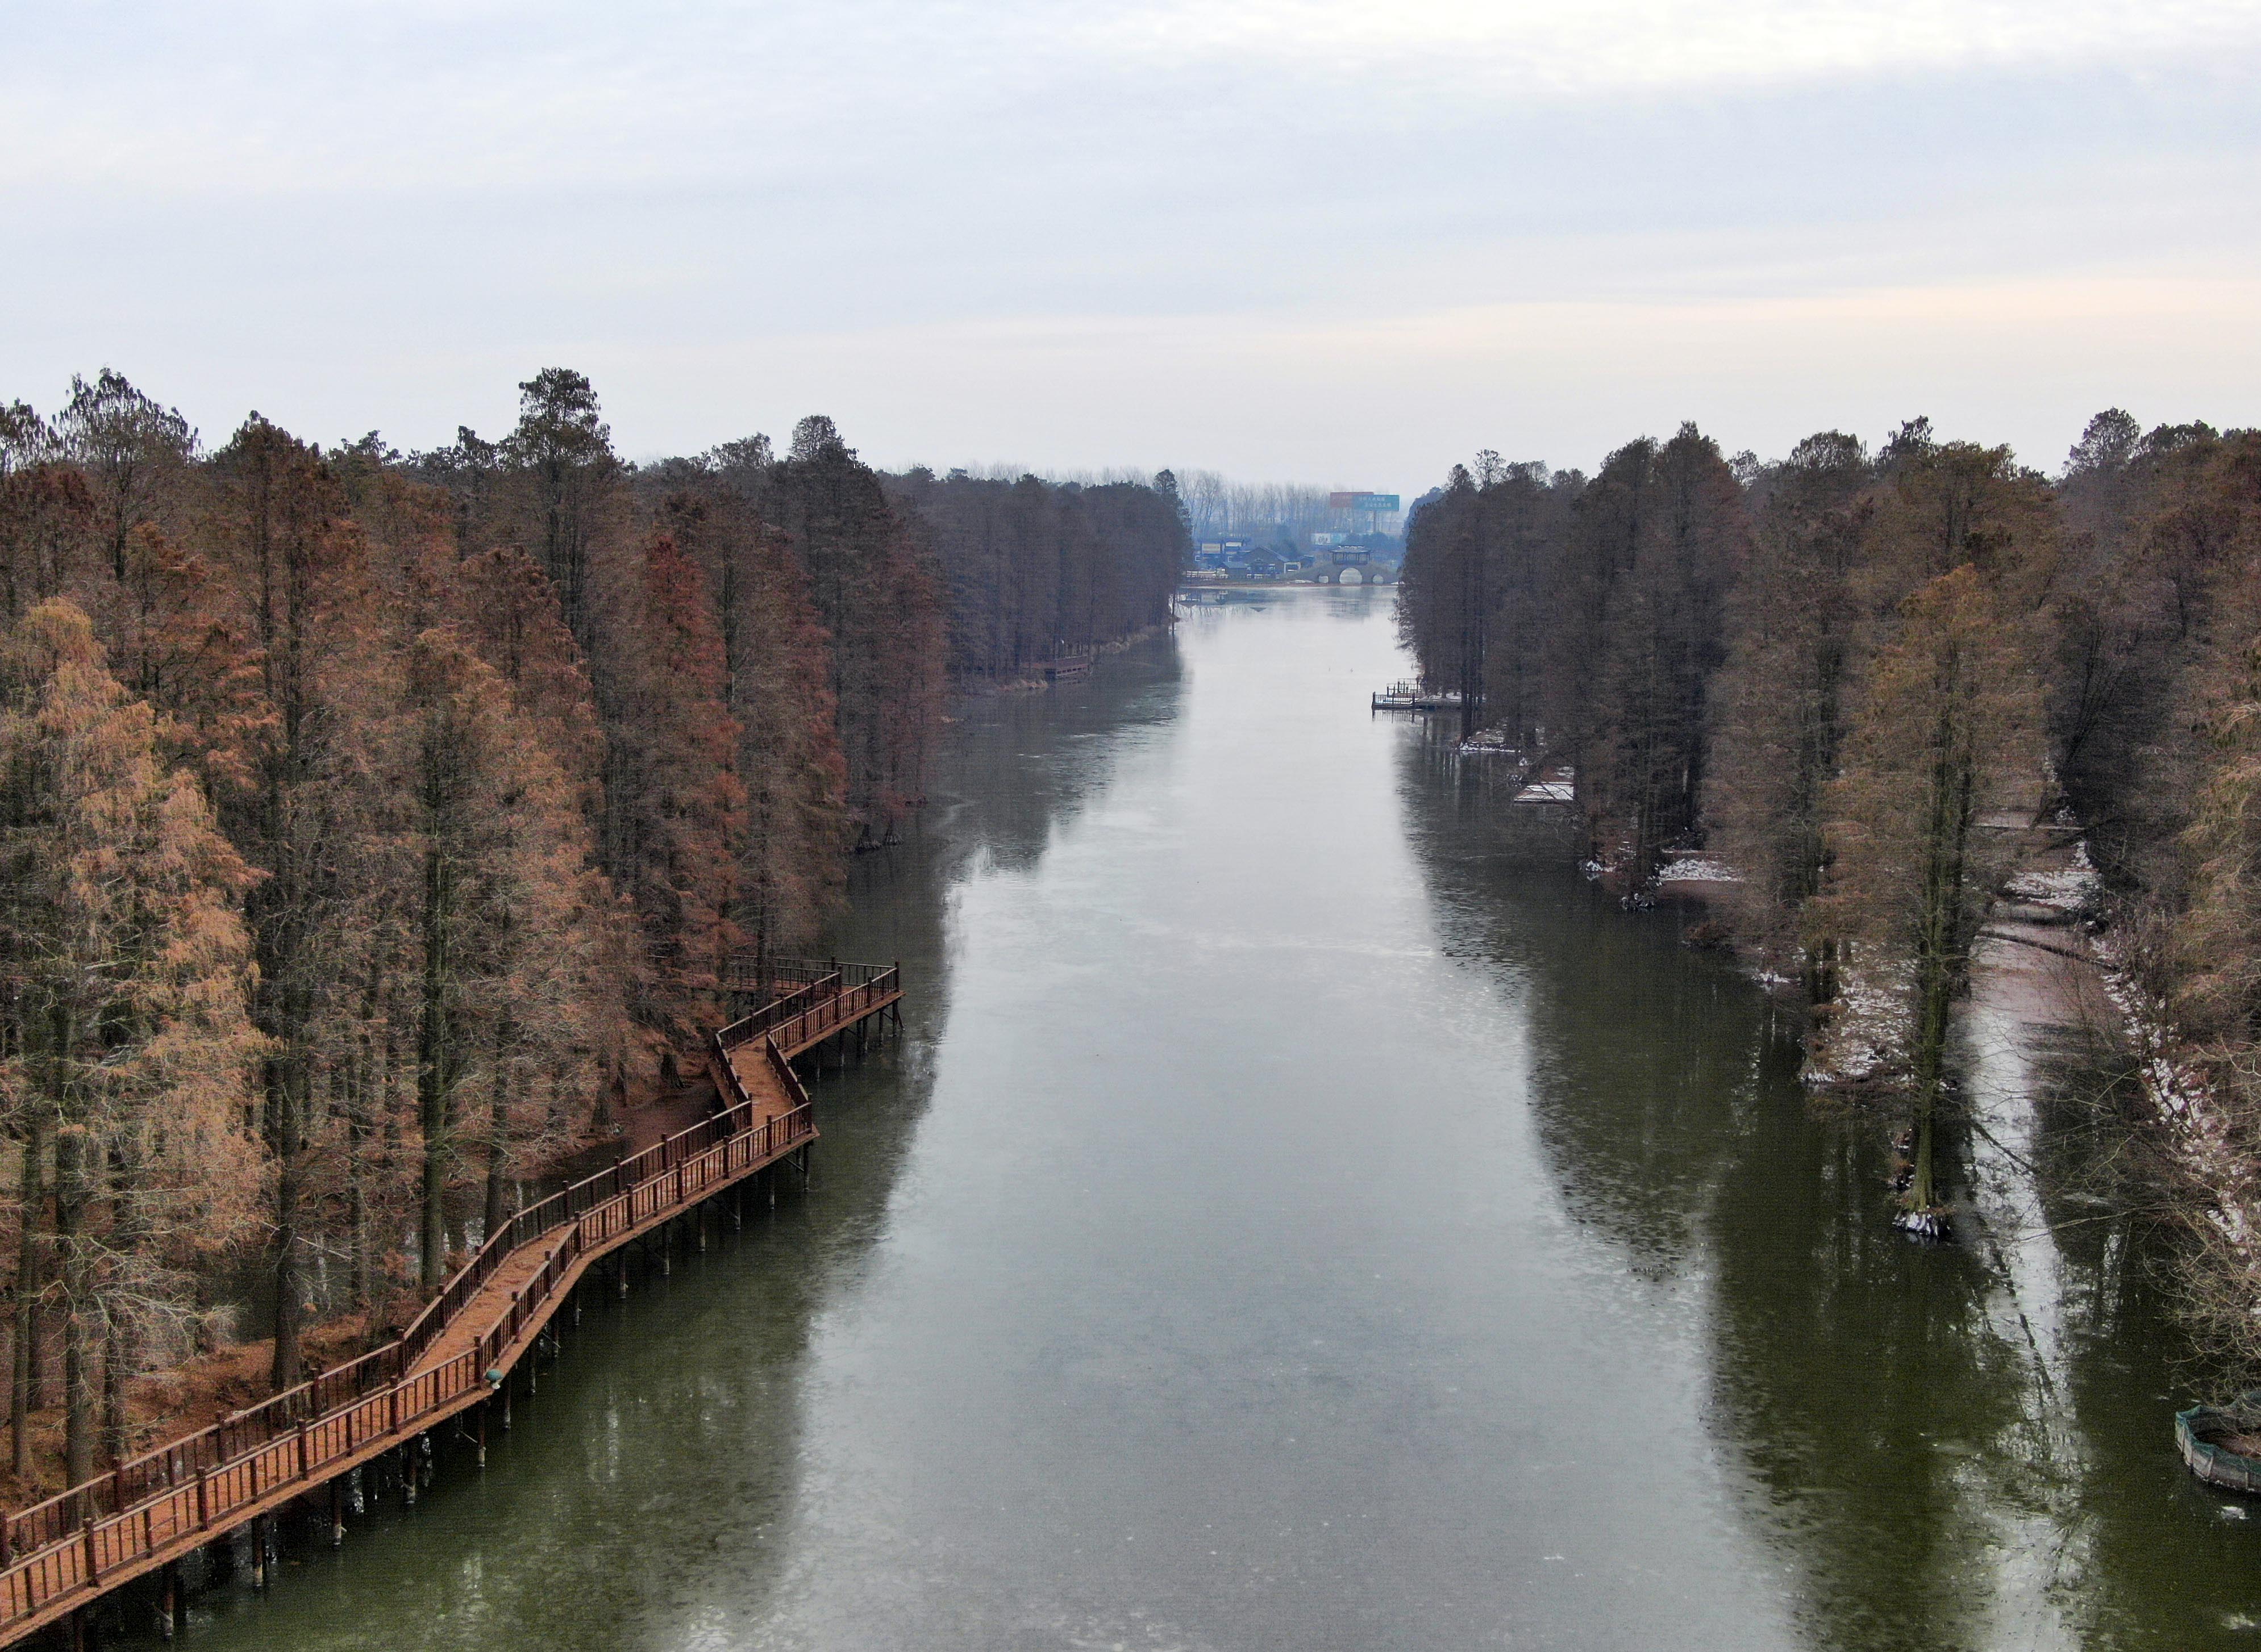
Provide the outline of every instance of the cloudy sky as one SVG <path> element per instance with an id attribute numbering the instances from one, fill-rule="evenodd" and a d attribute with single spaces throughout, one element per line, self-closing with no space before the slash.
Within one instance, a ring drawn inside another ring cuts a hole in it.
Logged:
<path id="1" fill-rule="evenodd" d="M 1589 468 L 1611 445 L 1693 418 L 1728 446 L 1771 454 L 1828 425 L 1876 437 L 1914 413 L 2053 468 L 2089 412 L 2118 403 L 2143 419 L 2261 423 L 2261 8 L 2251 0 L 827 0 L 823 4 L 17 4 L 0 59 L 0 207 L 7 257 L 0 394 L 52 408 L 72 373 L 112 364 L 220 438 L 250 407 L 324 440 L 377 427 L 405 447 L 508 426 L 519 379 L 558 362 L 594 377 L 624 453 L 687 451 L 825 411 L 875 462 L 1209 466 L 1238 474 L 1417 491 L 1476 447 Z"/>

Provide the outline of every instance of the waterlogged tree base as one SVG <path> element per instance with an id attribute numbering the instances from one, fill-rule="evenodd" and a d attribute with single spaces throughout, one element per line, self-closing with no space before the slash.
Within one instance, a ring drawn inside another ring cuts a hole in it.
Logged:
<path id="1" fill-rule="evenodd" d="M 1893 1218 L 1893 1226 L 1911 1238 L 1927 1242 L 1945 1242 L 1952 1237 L 1946 1210 L 1935 1207 L 1902 1211 Z"/>

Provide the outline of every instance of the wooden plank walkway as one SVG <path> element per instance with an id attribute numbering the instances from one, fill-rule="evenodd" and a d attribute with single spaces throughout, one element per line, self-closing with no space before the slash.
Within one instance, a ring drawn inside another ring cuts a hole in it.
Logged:
<path id="1" fill-rule="evenodd" d="M 898 1006 L 901 995 L 899 968 L 835 964 L 797 970 L 798 984 L 709 1038 L 709 1061 L 723 1106 L 712 1116 L 520 1212 L 487 1241 L 398 1341 L 201 1432 L 164 1445 L 30 1510 L 0 1519 L 0 1647 L 16 1643 L 112 1591 L 325 1485 L 496 1393 L 591 1264 L 811 1144 L 817 1134 L 808 1098 L 789 1059 Z"/>

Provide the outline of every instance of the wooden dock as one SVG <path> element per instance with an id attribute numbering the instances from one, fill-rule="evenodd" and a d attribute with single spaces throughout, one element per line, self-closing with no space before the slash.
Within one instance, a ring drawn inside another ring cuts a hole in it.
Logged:
<path id="1" fill-rule="evenodd" d="M 1415 683 L 1401 682 L 1372 694 L 1371 705 L 1372 710 L 1397 710 L 1427 712 L 1461 709 L 1463 697 L 1457 691 L 1434 690 Z"/>
<path id="2" fill-rule="evenodd" d="M 1095 662 L 1094 654 L 1087 649 L 1070 653 L 1040 663 L 1037 668 L 1045 682 L 1053 683 L 1081 681 L 1090 677 Z"/>
<path id="3" fill-rule="evenodd" d="M 789 1062 L 794 1056 L 901 1009 L 899 967 L 771 961 L 757 970 L 741 966 L 728 984 L 758 1006 L 709 1036 L 707 1057 L 723 1106 L 709 1117 L 520 1212 L 488 1241 L 398 1341 L 197 1433 L 171 1441 L 32 1508 L 0 1519 L 0 1647 L 69 1619 L 101 1597 L 327 1487 L 334 1533 L 342 1534 L 341 1476 L 390 1452 L 400 1452 L 436 1425 L 504 1394 L 510 1376 L 592 1264 L 770 1168 L 792 1159 L 803 1166 L 817 1133 L 808 1097 Z"/>

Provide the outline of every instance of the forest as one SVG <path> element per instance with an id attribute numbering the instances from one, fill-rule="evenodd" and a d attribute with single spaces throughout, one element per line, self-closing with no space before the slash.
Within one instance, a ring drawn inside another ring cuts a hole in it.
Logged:
<path id="1" fill-rule="evenodd" d="M 727 961 L 812 945 L 841 898 L 848 855 L 890 841 L 918 808 L 952 690 L 1028 680 L 1045 661 L 1120 644 L 1166 625 L 1188 526 L 1172 476 L 1095 486 L 876 472 L 825 417 L 801 419 L 782 453 L 759 434 L 687 458 L 624 461 L 586 377 L 551 368 L 524 383 L 513 430 L 403 454 L 375 434 L 323 446 L 255 414 L 212 447 L 173 410 L 105 369 L 49 413 L 0 404 L 0 1112 L 4 1120 L 11 1498 L 81 1481 L 162 1430 L 183 1397 L 163 1379 L 184 1360 L 232 1348 L 253 1354 L 240 1405 L 388 1336 L 542 1179 L 606 1150 L 625 1111 L 678 1083 L 720 1013 Z"/>
<path id="2" fill-rule="evenodd" d="M 2055 886 L 2073 890 L 2087 946 L 2132 1012 L 2151 1124 L 2172 1138 L 2158 1156 L 2185 1265 L 2183 1295 L 2206 1347 L 2248 1374 L 2261 1368 L 2250 1188 L 2261 1139 L 2261 432 L 2140 424 L 2119 409 L 2096 415 L 2053 476 L 2021 463 L 2008 448 L 1941 439 L 1920 418 L 1874 449 L 1842 432 L 1817 433 L 1776 462 L 1728 454 L 1692 426 L 1611 452 L 1592 476 L 1483 454 L 1418 505 L 1410 525 L 1399 623 L 1428 680 L 1461 694 L 1462 732 L 1568 782 L 1588 873 L 1639 906 L 1677 861 L 1699 849 L 1726 881 L 1716 926 L 1764 979 L 1805 1006 L 1809 1077 L 1879 1109 L 1900 1133 L 1902 1226 L 1942 1232 L 1938 1126 L 1953 1117 L 1950 1033 L 1989 908 L 2032 884 L 2019 865 L 2037 840 L 2079 844 Z"/>

